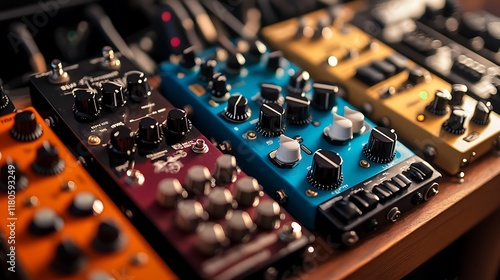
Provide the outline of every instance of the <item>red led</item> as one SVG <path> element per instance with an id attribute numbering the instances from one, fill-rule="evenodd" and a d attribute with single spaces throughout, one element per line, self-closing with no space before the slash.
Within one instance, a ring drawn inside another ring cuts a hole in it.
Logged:
<path id="1" fill-rule="evenodd" d="M 167 22 L 170 21 L 171 17 L 171 13 L 167 11 L 163 11 L 165 12 L 162 12 L 161 17 L 163 21 L 163 22 Z"/>
<path id="2" fill-rule="evenodd" d="M 172 39 L 171 37 L 170 43 L 172 47 L 178 47 L 180 44 L 180 39 L 177 37 L 173 37 Z"/>

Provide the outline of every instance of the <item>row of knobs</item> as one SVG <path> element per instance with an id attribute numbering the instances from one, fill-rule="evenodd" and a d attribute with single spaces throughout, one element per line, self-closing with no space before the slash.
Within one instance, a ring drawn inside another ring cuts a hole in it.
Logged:
<path id="1" fill-rule="evenodd" d="M 245 57 L 240 53 L 233 53 L 229 52 L 226 62 L 226 68 L 221 72 L 215 73 L 217 62 L 215 59 L 209 59 L 201 63 L 199 66 L 198 78 L 203 81 L 208 82 L 208 89 L 213 99 L 217 101 L 226 101 L 229 97 L 229 86 L 225 75 L 239 75 L 246 62 Z M 285 89 L 289 95 L 296 95 L 303 96 L 305 92 L 309 90 L 310 76 L 308 72 L 304 71 L 298 71 L 291 76 L 288 84 Z M 257 40 L 252 42 L 246 56 L 250 62 L 259 62 L 267 49 L 264 44 Z M 184 50 L 180 63 L 184 68 L 193 70 L 198 68 L 198 60 L 192 46 Z M 274 72 L 281 67 L 283 54 L 279 51 L 269 53 L 266 67 L 269 71 Z M 265 87 L 262 91 L 261 101 L 271 103 L 276 102 L 280 99 L 281 95 L 276 93 L 276 89 Z M 312 101 L 319 106 L 325 106 L 322 104 L 329 104 L 329 102 L 320 102 L 323 100 Z"/>
<path id="2" fill-rule="evenodd" d="M 337 188 L 343 182 L 342 169 L 343 159 L 337 152 L 319 149 L 315 152 L 313 159 L 311 168 L 307 175 L 307 179 L 311 185 L 320 190 L 329 190 Z M 378 163 L 387 163 L 393 160 L 396 154 L 395 152 L 397 140 L 397 135 L 393 129 L 382 127 L 377 127 L 372 129 L 368 142 L 363 146 L 362 153 L 369 160 Z M 297 140 L 281 135 L 280 138 L 280 145 L 276 151 L 275 158 L 281 164 L 286 164 L 291 165 L 301 160 L 300 145 Z"/>
<path id="3" fill-rule="evenodd" d="M 156 197 L 157 203 L 164 207 L 177 209 L 175 219 L 175 223 L 181 230 L 189 232 L 197 231 L 198 239 L 195 246 L 204 254 L 213 254 L 222 247 L 230 240 L 236 242 L 245 241 L 256 227 L 266 230 L 273 230 L 279 226 L 281 213 L 279 205 L 272 200 L 259 201 L 262 194 L 261 188 L 257 180 L 251 177 L 245 177 L 236 181 L 237 171 L 236 161 L 233 156 L 223 155 L 216 159 L 216 166 L 213 177 L 207 167 L 199 165 L 191 167 L 187 172 L 184 187 L 176 178 L 168 178 L 159 182 Z M 208 219 L 226 219 L 225 230 L 220 224 L 212 222 L 204 222 Z M 197 200 L 188 198 L 190 196 L 206 196 L 206 201 L 204 205 Z M 241 208 L 256 207 L 253 220 L 249 213 Z M 223 186 L 234 182 L 234 189 L 233 193 Z M 212 187 L 212 177 L 216 182 L 217 187 Z"/>
<path id="4" fill-rule="evenodd" d="M 43 175 L 53 175 L 61 173 L 65 167 L 65 163 L 59 156 L 58 149 L 47 141 L 44 141 L 40 147 L 36 150 L 36 157 L 32 165 L 32 169 L 38 174 Z M 32 111 L 26 110 L 27 111 L 18 112 L 14 118 L 14 123 L 10 130 L 10 134 L 15 140 L 23 142 L 29 142 L 37 140 L 42 136 L 43 132 L 41 125 L 37 121 L 35 115 Z M 21 175 L 16 174 L 16 178 Z"/>
<path id="5" fill-rule="evenodd" d="M 167 118 L 163 124 L 161 124 L 153 118 L 149 117 L 142 118 L 139 124 L 139 128 L 135 134 L 129 127 L 123 126 L 119 126 L 112 130 L 110 135 L 109 148 L 112 154 L 119 158 L 129 158 L 135 151 L 137 146 L 140 152 L 149 152 L 157 148 L 163 140 L 164 136 L 169 143 L 174 143 L 179 141 L 188 134 L 192 127 L 192 125 L 185 111 L 181 109 L 173 109 L 168 112 Z"/>
<path id="6" fill-rule="evenodd" d="M 463 103 L 463 96 L 466 95 L 468 90 L 466 86 L 462 84 L 456 84 L 452 86 L 451 94 L 448 90 L 441 89 L 435 92 L 435 97 L 431 103 L 425 107 L 427 111 L 434 115 L 441 116 L 450 113 L 449 118 L 443 123 L 442 127 L 448 132 L 454 134 L 463 134 L 465 131 L 465 122 L 468 116 L 465 111 L 461 106 Z M 493 110 L 493 107 L 490 102 L 481 100 L 477 102 L 474 113 L 471 119 L 472 122 L 479 125 L 487 125 L 490 121 L 490 114 Z"/>
<path id="7" fill-rule="evenodd" d="M 177 179 L 166 179 L 160 182 L 158 186 L 157 200 L 160 205 L 167 207 L 175 207 L 180 200 L 189 196 L 213 196 L 213 199 L 222 199 L 223 194 L 217 193 L 212 194 L 213 190 L 212 187 L 214 179 L 217 186 L 226 186 L 236 181 L 238 174 L 238 169 L 235 158 L 230 155 L 222 155 L 216 159 L 215 170 L 213 176 L 206 166 L 196 165 L 188 169 L 185 181 L 185 189 Z M 251 180 L 245 178 L 238 181 L 236 185 L 237 192 L 236 197 L 240 206 L 249 206 L 254 204 L 260 191 L 260 187 L 255 179 Z M 224 212 L 222 215 L 214 214 L 221 211 L 216 211 L 212 214 L 218 217 L 224 216 Z"/>
<path id="8" fill-rule="evenodd" d="M 82 249 L 71 239 L 64 239 L 58 245 L 52 262 L 52 266 L 56 271 L 67 274 L 75 273 L 81 270 L 85 265 L 86 261 L 86 257 Z M 92 240 L 91 245 L 96 251 L 106 253 L 120 251 L 126 244 L 127 238 L 115 221 L 110 219 L 105 219 L 99 223 L 95 234 Z M 56 213 L 53 209 L 46 207 L 42 207 L 36 211 L 29 227 L 30 232 L 35 235 L 47 235 L 57 231 L 61 231 L 64 226 L 63 218 Z M 102 202 L 89 192 L 84 192 L 76 195 L 69 209 L 71 214 L 78 217 L 84 217 L 101 214 L 103 208 Z M 95 212 L 98 208 L 100 212 Z"/>
<path id="9" fill-rule="evenodd" d="M 228 75 L 239 75 L 247 62 L 250 63 L 256 63 L 260 62 L 267 51 L 267 47 L 259 40 L 254 40 L 249 42 L 248 51 L 244 54 L 237 52 L 227 52 L 226 66 L 223 72 Z M 182 53 L 180 64 L 183 68 L 192 70 L 197 68 L 199 65 L 199 73 L 198 78 L 204 81 L 210 81 L 215 72 L 215 68 L 217 64 L 216 60 L 208 59 L 200 64 L 195 52 L 195 48 L 192 46 L 185 49 Z M 276 71 L 281 66 L 283 54 L 279 51 L 273 52 L 268 55 L 266 64 L 266 68 L 271 71 Z"/>
<path id="10" fill-rule="evenodd" d="M 122 85 L 112 81 L 103 82 L 99 90 L 100 95 L 89 88 L 78 88 L 73 91 L 74 100 L 73 111 L 77 120 L 82 121 L 90 121 L 96 119 L 100 114 L 102 106 L 108 110 L 113 111 L 125 105 L 127 101 L 127 96 L 130 101 L 135 102 L 141 102 L 146 99 L 151 95 L 151 89 L 147 81 L 147 77 L 143 72 L 137 71 L 130 71 L 125 74 L 126 80 L 126 89 L 123 89 Z"/>
<path id="11" fill-rule="evenodd" d="M 325 111 L 331 110 L 336 104 L 336 98 L 339 88 L 335 86 L 315 83 L 314 86 L 314 92 L 312 102 L 304 96 L 287 95 L 286 100 L 286 110 L 281 106 L 283 103 L 283 98 L 281 94 L 281 87 L 270 84 L 261 84 L 260 100 L 262 104 L 259 114 L 259 121 L 257 125 L 257 129 L 264 137 L 273 137 L 278 136 L 284 132 L 285 126 L 285 118 L 288 123 L 294 125 L 302 125 L 311 122 L 312 118 L 310 110 L 311 105 L 318 110 Z M 251 114 L 248 104 L 248 99 L 241 95 L 234 95 L 229 98 L 224 115 L 229 121 L 236 122 L 242 122 L 248 120 Z"/>
<path id="12" fill-rule="evenodd" d="M 64 239 L 57 247 L 56 251 L 52 264 L 53 268 L 59 272 L 68 274 L 78 272 L 85 264 L 85 257 L 83 252 L 71 239 Z M 60 158 L 58 149 L 47 141 L 44 141 L 40 147 L 36 150 L 36 156 L 31 166 L 34 172 L 40 175 L 47 176 L 59 174 L 65 170 L 65 161 Z M 117 224 L 112 220 L 107 219 L 102 221 L 97 228 L 96 233 L 92 241 L 92 245 L 95 250 L 102 252 L 111 252 L 116 251 L 123 247 L 126 239 Z M 32 111 L 26 110 L 16 114 L 14 118 L 14 123 L 10 130 L 11 136 L 18 141 L 27 142 L 34 141 L 40 138 L 43 133 L 42 128 L 36 119 L 35 115 Z M 37 209 L 29 226 L 30 233 L 37 235 L 46 235 L 61 230 L 64 226 L 64 219 L 51 208 L 43 207 Z M 76 217 L 85 217 L 100 214 L 103 208 L 103 202 L 90 192 L 82 192 L 75 195 L 68 209 L 71 214 Z M 28 185 L 28 178 L 20 168 L 16 167 L 16 189 L 20 190 L 25 189 Z M 7 163 L 0 168 L 0 185 L 4 186 L 10 174 L 9 173 L 8 165 L 18 165 L 10 159 L 7 159 Z"/>

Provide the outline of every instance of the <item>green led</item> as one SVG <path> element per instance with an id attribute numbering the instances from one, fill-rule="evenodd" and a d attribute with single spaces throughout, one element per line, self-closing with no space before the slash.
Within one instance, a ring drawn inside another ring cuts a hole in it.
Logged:
<path id="1" fill-rule="evenodd" d="M 77 34 L 75 31 L 69 31 L 67 34 L 67 37 L 68 41 L 72 42 L 70 41 L 72 41 L 76 38 Z"/>
<path id="2" fill-rule="evenodd" d="M 422 99 L 426 99 L 428 98 L 428 94 L 427 91 L 422 91 L 419 93 L 419 97 Z"/>

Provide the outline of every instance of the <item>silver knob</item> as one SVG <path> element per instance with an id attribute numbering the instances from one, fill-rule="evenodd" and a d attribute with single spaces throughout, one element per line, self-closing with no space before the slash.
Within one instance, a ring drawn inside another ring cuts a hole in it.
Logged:
<path id="1" fill-rule="evenodd" d="M 227 246 L 229 242 L 221 225 L 212 222 L 208 222 L 201 225 L 197 230 L 197 239 L 195 245 L 198 250 L 203 254 L 208 255 L 213 255 L 215 254 L 225 246 Z"/>
<path id="2" fill-rule="evenodd" d="M 103 47 L 102 52 L 103 59 L 101 62 L 101 67 L 107 70 L 117 70 L 120 68 L 121 64 L 120 60 L 116 57 L 114 52 L 112 48 L 108 46 L 104 46 L 106 47 Z"/>
<path id="3" fill-rule="evenodd" d="M 239 210 L 235 210 L 227 222 L 227 234 L 230 239 L 237 242 L 246 241 L 250 236 L 251 231 L 255 228 L 251 218 L 249 214 L 245 211 Z"/>
<path id="4" fill-rule="evenodd" d="M 299 223 L 293 222 L 292 223 L 284 225 L 279 235 L 281 240 L 288 242 L 295 240 L 296 240 L 302 237 L 302 228 Z"/>
<path id="5" fill-rule="evenodd" d="M 258 182 L 255 178 L 251 177 L 244 177 L 246 178 L 239 179 L 236 183 L 235 198 L 238 203 L 240 207 L 244 207 L 255 206 L 259 203 L 259 194 L 261 190 L 260 186 Z"/>
<path id="6" fill-rule="evenodd" d="M 177 211 L 175 220 L 177 225 L 183 230 L 188 231 L 194 231 L 198 226 L 205 218 L 205 214 L 202 206 L 200 202 L 193 200 L 184 200 L 179 202 L 177 206 Z"/>
<path id="7" fill-rule="evenodd" d="M 227 213 L 230 208 L 231 210 L 232 202 L 233 198 L 231 193 L 229 190 L 222 187 L 217 187 L 212 190 L 208 196 L 208 202 L 207 211 L 211 218 L 220 218 L 224 217 Z"/>
<path id="8" fill-rule="evenodd" d="M 217 184 L 222 185 L 231 183 L 236 180 L 238 171 L 235 157 L 230 155 L 223 155 L 218 157 L 216 161 L 216 165 L 214 175 Z"/>
<path id="9" fill-rule="evenodd" d="M 204 166 L 199 165 L 195 165 L 187 171 L 187 175 L 185 180 L 186 190 L 190 193 L 198 195 L 206 195 L 209 193 L 211 185 L 211 175 L 209 169 Z"/>
<path id="10" fill-rule="evenodd" d="M 51 63 L 52 72 L 50 76 L 49 77 L 49 81 L 54 84 L 62 84 L 68 82 L 70 78 L 67 72 L 64 71 L 61 61 L 57 59 L 53 59 Z"/>
<path id="11" fill-rule="evenodd" d="M 256 212 L 255 222 L 258 227 L 266 230 L 270 230 L 277 229 L 280 225 L 280 207 L 277 202 L 269 200 L 261 202 L 257 207 Z"/>
<path id="12" fill-rule="evenodd" d="M 181 184 L 177 179 L 173 178 L 162 179 L 158 184 L 156 199 L 158 203 L 162 206 L 171 208 L 176 206 L 179 201 L 183 198 L 187 198 L 187 193 L 184 189 Z"/>

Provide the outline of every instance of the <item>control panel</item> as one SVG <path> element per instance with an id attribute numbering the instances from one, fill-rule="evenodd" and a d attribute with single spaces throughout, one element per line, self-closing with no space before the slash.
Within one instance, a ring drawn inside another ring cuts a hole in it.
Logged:
<path id="1" fill-rule="evenodd" d="M 264 28 L 262 33 L 272 46 L 281 50 L 291 59 L 310 72 L 312 77 L 318 80 L 336 81 L 346 87 L 348 100 L 378 124 L 396 129 L 401 140 L 416 150 L 422 155 L 450 174 L 457 174 L 466 165 L 492 149 L 500 134 L 500 117 L 494 112 L 490 102 L 476 101 L 467 95 L 468 87 L 462 84 L 451 85 L 401 55 L 356 27 L 345 22 L 341 17 L 335 18 L 325 9 L 305 15 L 299 19 L 292 19 Z"/>
<path id="2" fill-rule="evenodd" d="M 274 264 L 299 254 L 314 240 L 314 236 L 268 196 L 264 194 L 258 181 L 240 170 L 234 157 L 223 154 L 193 126 L 186 111 L 174 107 L 148 84 L 148 77 L 136 70 L 128 60 L 117 55 L 109 56 L 110 49 L 104 48 L 102 57 L 63 68 L 54 63 L 52 72 L 31 77 L 31 94 L 35 104 L 49 112 L 46 118 L 54 120 L 55 126 L 61 128 L 61 137 L 71 133 L 71 140 L 87 163 L 87 167 L 104 187 L 118 189 L 125 194 L 125 206 L 130 208 L 136 220 L 145 221 L 155 229 L 147 232 L 162 254 L 167 254 L 165 243 L 170 244 L 180 256 L 190 269 L 182 269 L 183 277 L 193 277 L 231 279 L 250 275 Z"/>
<path id="3" fill-rule="evenodd" d="M 476 52 L 483 57 L 500 65 L 500 35 L 498 31 L 500 28 L 500 17 L 484 10 L 474 11 L 461 11 L 459 1 L 452 1 L 448 0 L 441 4 L 430 5 L 426 5 L 426 10 L 422 17 L 418 19 L 425 25 L 454 40 L 461 45 L 466 47 Z"/>
<path id="4" fill-rule="evenodd" d="M 467 93 L 476 99 L 492 102 L 491 103 L 495 112 L 500 113 L 500 68 L 498 65 L 475 52 L 449 38 L 419 21 L 410 21 L 411 28 L 404 31 L 398 36 L 390 36 L 392 29 L 399 27 L 397 26 L 384 27 L 376 25 L 376 20 L 368 10 L 360 9 L 351 22 L 371 35 L 383 41 L 396 50 L 439 76 L 443 79 L 455 83 L 462 83 L 466 85 L 468 90 Z"/>
<path id="5" fill-rule="evenodd" d="M 364 224 L 380 212 L 386 212 L 387 207 L 397 208 L 409 201 L 409 197 L 427 192 L 437 193 L 437 180 L 442 176 L 398 141 L 398 134 L 395 130 L 377 126 L 339 96 L 344 89 L 338 86 L 312 82 L 308 73 L 285 60 L 280 52 L 267 52 L 267 47 L 259 41 L 250 43 L 239 41 L 240 52 L 233 53 L 220 48 L 208 49 L 197 55 L 192 48 L 186 49 L 177 61 L 167 62 L 161 65 L 163 93 L 178 106 L 191 105 L 193 122 L 208 136 L 214 137 L 218 141 L 229 140 L 234 154 L 244 169 L 263 183 L 266 192 L 273 194 L 280 203 L 309 228 L 327 228 L 340 243 L 351 246 L 360 238 L 382 225 L 396 221 L 402 213 L 412 207 L 402 207 L 396 219 L 390 220 L 385 218 L 376 221 L 377 225 L 366 231 L 360 231 L 357 224 Z M 335 212 L 328 210 L 333 201 L 344 200 L 357 214 L 345 219 L 342 210 Z M 383 198 L 381 193 L 377 194 L 375 184 L 386 190 L 383 181 L 393 182 L 397 176 L 401 177 L 395 188 L 389 191 L 392 195 Z M 418 181 L 407 172 L 417 166 L 425 166 L 427 175 L 424 180 Z M 362 211 L 347 198 L 360 191 Z M 341 236 L 348 231 L 352 231 L 356 238 L 341 240 Z M 321 221 L 332 216 L 341 220 L 338 224 L 328 220 L 324 226 Z"/>
<path id="6" fill-rule="evenodd" d="M 173 273 L 97 184 L 47 125 L 44 120 L 33 108 L 29 107 L 21 111 L 0 118 L 0 135 L 2 139 L 2 146 L 0 150 L 0 206 L 5 207 L 0 214 L 1 219 L 8 224 L 0 229 L 4 235 L 7 252 L 7 269 L 14 274 L 31 279 L 119 279 L 153 277 L 164 279 L 178 279 Z"/>

